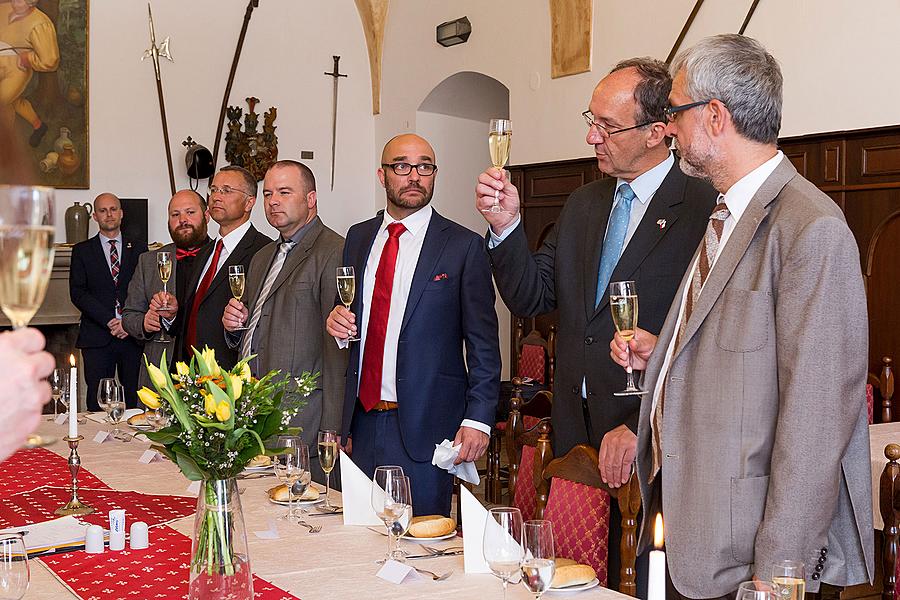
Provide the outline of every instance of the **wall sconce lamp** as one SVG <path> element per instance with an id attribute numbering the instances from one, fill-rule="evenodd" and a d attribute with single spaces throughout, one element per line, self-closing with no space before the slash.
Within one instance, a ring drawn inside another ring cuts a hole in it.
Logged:
<path id="1" fill-rule="evenodd" d="M 455 20 L 442 23 L 436 27 L 436 41 L 443 46 L 447 47 L 463 43 L 467 41 L 471 33 L 471 24 L 467 17 L 463 17 Z"/>

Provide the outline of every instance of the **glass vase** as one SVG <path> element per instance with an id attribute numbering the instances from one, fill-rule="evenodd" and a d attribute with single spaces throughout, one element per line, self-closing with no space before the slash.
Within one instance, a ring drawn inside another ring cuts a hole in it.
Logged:
<path id="1" fill-rule="evenodd" d="M 223 480 L 203 480 L 198 498 L 193 534 L 188 597 L 193 600 L 253 599 L 253 586 L 246 534 L 237 484 L 234 478 Z"/>

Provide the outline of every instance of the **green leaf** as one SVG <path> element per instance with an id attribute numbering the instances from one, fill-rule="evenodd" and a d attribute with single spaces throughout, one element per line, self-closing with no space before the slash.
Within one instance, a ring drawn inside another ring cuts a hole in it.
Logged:
<path id="1" fill-rule="evenodd" d="M 194 481 L 201 481 L 207 478 L 198 463 L 190 456 L 184 453 L 178 452 L 176 456 L 176 461 L 180 469 L 187 479 Z"/>

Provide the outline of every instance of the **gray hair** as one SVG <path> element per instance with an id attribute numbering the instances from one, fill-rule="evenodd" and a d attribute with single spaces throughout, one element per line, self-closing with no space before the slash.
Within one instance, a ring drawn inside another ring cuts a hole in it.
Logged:
<path id="1" fill-rule="evenodd" d="M 242 178 L 247 188 L 245 191 L 252 197 L 256 197 L 258 192 L 258 184 L 255 177 L 246 169 L 237 165 L 229 165 L 220 169 L 220 172 L 237 172 Z"/>
<path id="2" fill-rule="evenodd" d="M 757 40 L 737 34 L 723 34 L 705 38 L 689 49 L 678 55 L 672 63 L 670 71 L 673 77 L 680 71 L 684 71 L 686 93 L 696 101 L 719 99 L 729 111 L 738 133 L 751 140 L 767 144 L 776 143 L 781 124 L 783 77 L 778 63 Z"/>
<path id="3" fill-rule="evenodd" d="M 667 122 L 665 110 L 668 105 L 668 96 L 671 90 L 672 79 L 664 62 L 648 57 L 639 57 L 620 61 L 613 68 L 610 73 L 629 68 L 635 68 L 640 78 L 634 90 L 634 97 L 637 107 L 635 115 L 636 123 L 655 122 Z"/>

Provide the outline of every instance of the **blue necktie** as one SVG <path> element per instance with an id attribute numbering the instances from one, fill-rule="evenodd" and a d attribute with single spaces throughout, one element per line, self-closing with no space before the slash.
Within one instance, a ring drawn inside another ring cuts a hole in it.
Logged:
<path id="1" fill-rule="evenodd" d="M 595 306 L 599 305 L 601 301 L 607 294 L 607 289 L 614 269 L 621 255 L 629 223 L 631 206 L 635 195 L 630 185 L 626 183 L 620 186 L 617 193 L 619 198 L 612 212 L 603 245 L 599 268 L 595 302 Z"/>

